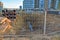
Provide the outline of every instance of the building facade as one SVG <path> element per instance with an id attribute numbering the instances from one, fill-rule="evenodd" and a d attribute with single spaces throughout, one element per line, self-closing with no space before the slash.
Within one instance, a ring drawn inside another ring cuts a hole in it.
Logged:
<path id="1" fill-rule="evenodd" d="M 23 10 L 29 12 L 35 11 L 39 11 L 43 9 L 44 9 L 44 0 L 24 0 L 23 3 Z"/>
<path id="2" fill-rule="evenodd" d="M 58 9 L 59 0 L 48 0 L 48 9 L 54 9 L 54 10 Z"/>
<path id="3" fill-rule="evenodd" d="M 26 12 L 35 11 L 44 11 L 45 9 L 52 10 L 50 9 L 57 10 L 58 9 L 60 1 L 59 3 L 59 0 L 24 0 L 23 3 L 23 10 L 28 11 Z"/>
<path id="4" fill-rule="evenodd" d="M 4 3 L 0 2 L 0 14 L 2 12 L 3 8 L 3 4 Z"/>
<path id="5" fill-rule="evenodd" d="M 23 10 L 28 12 L 33 10 L 34 8 L 34 0 L 24 0 L 23 3 Z"/>
<path id="6" fill-rule="evenodd" d="M 59 10 L 60 8 L 60 0 L 59 0 L 58 7 Z"/>

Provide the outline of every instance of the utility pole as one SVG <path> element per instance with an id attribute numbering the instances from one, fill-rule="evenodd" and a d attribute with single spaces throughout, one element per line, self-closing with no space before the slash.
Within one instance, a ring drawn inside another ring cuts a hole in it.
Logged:
<path id="1" fill-rule="evenodd" d="M 45 14 L 44 19 L 44 36 L 46 33 L 46 14 L 47 14 L 45 10 L 45 12 L 44 16 Z"/>
<path id="2" fill-rule="evenodd" d="M 42 34 L 46 35 L 46 18 L 48 6 L 48 0 L 44 0 L 45 4 L 45 6 L 44 10 L 45 8 L 44 13 L 45 11 L 44 18 L 44 33 Z"/>

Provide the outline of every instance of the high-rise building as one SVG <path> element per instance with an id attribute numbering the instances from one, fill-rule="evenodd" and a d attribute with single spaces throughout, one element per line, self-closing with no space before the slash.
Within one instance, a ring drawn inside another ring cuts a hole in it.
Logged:
<path id="1" fill-rule="evenodd" d="M 59 10 L 60 8 L 60 0 L 59 0 L 58 7 Z"/>
<path id="2" fill-rule="evenodd" d="M 28 12 L 33 10 L 34 8 L 34 0 L 24 0 L 23 3 L 23 10 Z"/>
<path id="3" fill-rule="evenodd" d="M 35 0 L 34 3 L 34 8 L 39 8 L 39 1 L 41 0 Z"/>
<path id="4" fill-rule="evenodd" d="M 43 11 L 44 9 L 45 4 L 45 0 L 39 0 L 39 9 Z"/>
<path id="5" fill-rule="evenodd" d="M 48 0 L 48 9 L 54 9 L 54 10 L 58 9 L 59 0 Z"/>
<path id="6" fill-rule="evenodd" d="M 40 11 L 44 10 L 44 0 L 34 0 L 34 8 L 36 11 Z"/>
<path id="7" fill-rule="evenodd" d="M 0 14 L 2 12 L 3 8 L 3 4 L 4 3 L 0 2 Z"/>
<path id="8" fill-rule="evenodd" d="M 43 9 L 44 5 L 44 0 L 24 0 L 23 3 L 23 10 L 29 12 L 35 11 L 39 11 L 39 10 Z"/>
<path id="9" fill-rule="evenodd" d="M 42 11 L 46 9 L 51 10 L 49 9 L 54 9 L 54 10 L 58 9 L 59 4 L 58 6 L 59 2 L 59 0 L 24 0 L 23 3 L 23 9 L 28 12 L 33 11 Z"/>

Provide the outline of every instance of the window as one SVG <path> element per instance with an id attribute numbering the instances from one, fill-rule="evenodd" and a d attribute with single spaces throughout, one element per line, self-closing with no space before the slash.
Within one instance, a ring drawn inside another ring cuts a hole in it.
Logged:
<path id="1" fill-rule="evenodd" d="M 44 9 L 44 0 L 40 0 L 40 9 Z"/>

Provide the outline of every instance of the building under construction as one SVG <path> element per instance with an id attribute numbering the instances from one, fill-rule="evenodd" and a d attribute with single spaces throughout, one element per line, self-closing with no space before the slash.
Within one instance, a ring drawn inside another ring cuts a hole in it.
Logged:
<path id="1" fill-rule="evenodd" d="M 0 2 L 0 14 L 2 12 L 3 8 L 3 4 L 4 3 Z"/>

